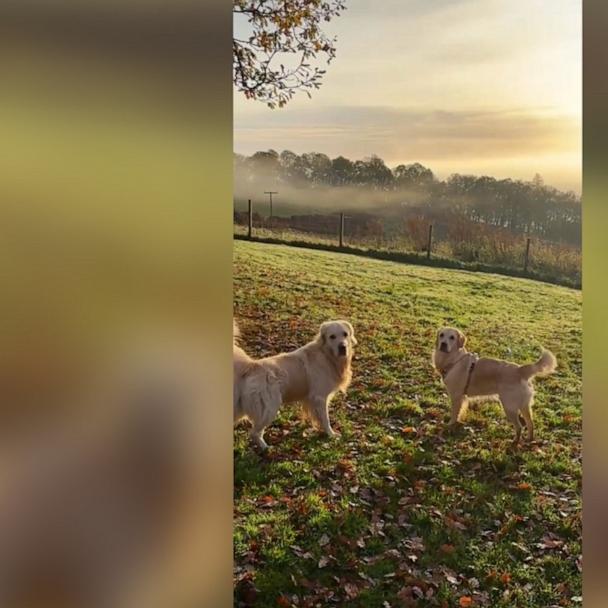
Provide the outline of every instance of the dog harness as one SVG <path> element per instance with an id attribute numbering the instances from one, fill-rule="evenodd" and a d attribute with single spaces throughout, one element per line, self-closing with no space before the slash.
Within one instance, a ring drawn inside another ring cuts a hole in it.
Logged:
<path id="1" fill-rule="evenodd" d="M 468 355 L 468 353 L 465 353 L 458 359 L 453 363 L 446 368 L 439 368 L 438 370 L 440 373 L 443 380 L 445 380 L 445 379 L 449 373 L 464 357 Z"/>
<path id="2" fill-rule="evenodd" d="M 472 374 L 474 370 L 479 357 L 475 354 L 473 354 L 473 357 L 469 366 L 466 383 L 463 392 L 464 395 L 466 395 L 468 390 Z"/>
<path id="3" fill-rule="evenodd" d="M 472 374 L 475 368 L 477 362 L 479 358 L 475 353 L 466 353 L 455 362 L 447 368 L 439 370 L 443 380 L 444 380 L 452 369 L 466 356 L 471 355 L 472 359 L 469 365 L 466 383 L 463 392 L 466 395 L 469 387 Z"/>

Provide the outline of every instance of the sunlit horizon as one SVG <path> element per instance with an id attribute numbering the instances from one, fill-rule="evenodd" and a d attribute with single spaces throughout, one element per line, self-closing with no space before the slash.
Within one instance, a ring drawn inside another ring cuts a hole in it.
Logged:
<path id="1" fill-rule="evenodd" d="M 234 106 L 234 151 L 248 155 L 258 150 L 290 150 L 299 154 L 312 151 L 355 159 L 378 155 L 390 166 L 419 162 L 431 169 L 440 180 L 454 173 L 482 175 L 528 181 L 538 172 L 548 185 L 581 193 L 582 158 L 581 137 L 581 0 L 555 0 L 549 4 L 540 0 L 484 0 L 384 0 L 380 3 L 369 0 L 348 0 L 348 10 L 328 26 L 328 31 L 337 35 L 338 58 L 329 66 L 322 86 L 311 99 L 299 94 L 285 109 L 271 110 L 258 102 L 250 101 L 235 91 Z"/>

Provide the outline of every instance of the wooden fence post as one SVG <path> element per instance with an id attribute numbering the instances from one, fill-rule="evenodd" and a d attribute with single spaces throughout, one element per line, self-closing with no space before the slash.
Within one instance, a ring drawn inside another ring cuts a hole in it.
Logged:
<path id="1" fill-rule="evenodd" d="M 433 228 L 433 224 L 431 222 L 429 225 L 428 237 L 427 250 L 427 259 L 430 259 L 431 255 L 432 243 Z"/>
<path id="2" fill-rule="evenodd" d="M 524 265 L 524 273 L 528 273 L 529 257 L 531 239 L 530 237 L 527 237 L 526 247 Z"/>
<path id="3" fill-rule="evenodd" d="M 340 248 L 342 248 L 344 244 L 344 215 L 343 211 L 340 215 L 339 236 L 339 244 Z"/>
<path id="4" fill-rule="evenodd" d="M 252 213 L 252 202 L 250 198 L 248 201 L 248 238 L 251 239 L 252 237 L 253 220 Z"/>

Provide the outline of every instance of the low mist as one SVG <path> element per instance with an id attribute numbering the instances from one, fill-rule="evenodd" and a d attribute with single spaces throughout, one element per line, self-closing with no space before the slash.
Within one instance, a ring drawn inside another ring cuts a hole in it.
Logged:
<path id="1" fill-rule="evenodd" d="M 375 191 L 371 189 L 353 186 L 334 186 L 298 187 L 283 183 L 269 183 L 261 179 L 247 180 L 235 174 L 234 191 L 234 203 L 236 212 L 247 210 L 248 199 L 252 200 L 254 210 L 264 216 L 269 215 L 269 195 L 264 193 L 271 190 L 277 192 L 273 197 L 273 215 L 286 216 L 302 214 L 325 214 L 339 212 L 355 212 L 376 214 L 386 216 L 397 215 L 403 212 L 405 207 L 421 204 L 424 200 L 424 196 L 415 192 Z"/>

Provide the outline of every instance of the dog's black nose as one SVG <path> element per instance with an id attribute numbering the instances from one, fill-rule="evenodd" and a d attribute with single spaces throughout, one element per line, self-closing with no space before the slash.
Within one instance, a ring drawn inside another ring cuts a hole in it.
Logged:
<path id="1" fill-rule="evenodd" d="M 440 346 L 440 350 L 445 352 L 446 350 L 447 352 L 447 343 L 443 342 L 441 342 Z"/>
<path id="2" fill-rule="evenodd" d="M 346 355 L 346 352 L 347 350 L 345 345 L 342 344 L 338 346 L 338 351 L 339 355 Z"/>

